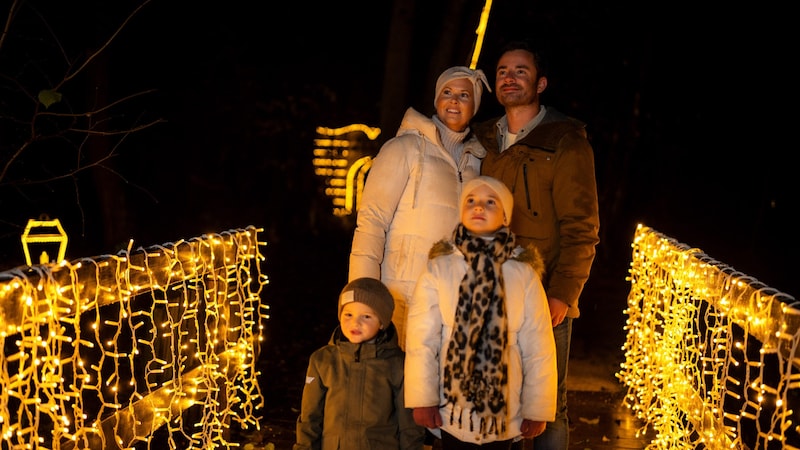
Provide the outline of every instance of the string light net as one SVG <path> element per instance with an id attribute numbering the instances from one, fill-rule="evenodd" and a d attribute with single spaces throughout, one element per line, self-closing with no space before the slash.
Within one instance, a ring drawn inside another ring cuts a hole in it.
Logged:
<path id="1" fill-rule="evenodd" d="M 617 376 L 628 388 L 625 402 L 646 424 L 638 435 L 643 435 L 651 426 L 655 434 L 647 449 L 800 449 L 800 431 L 798 419 L 800 376 L 798 372 L 797 346 L 800 339 L 800 310 L 795 299 L 646 226 L 639 225 L 635 233 L 629 279 L 631 286 L 627 304 L 625 359 Z"/>
<path id="2" fill-rule="evenodd" d="M 0 356 L 0 449 L 72 449 L 151 448 L 158 430 L 171 449 L 210 449 L 236 446 L 228 441 L 232 423 L 244 429 L 259 426 L 256 413 L 263 405 L 256 364 L 267 307 L 259 298 L 263 287 L 269 281 L 261 272 L 262 255 L 257 237 L 259 229 L 249 227 L 156 246 L 56 264 L 26 266 L 0 273 L 0 332 L 4 343 Z"/>

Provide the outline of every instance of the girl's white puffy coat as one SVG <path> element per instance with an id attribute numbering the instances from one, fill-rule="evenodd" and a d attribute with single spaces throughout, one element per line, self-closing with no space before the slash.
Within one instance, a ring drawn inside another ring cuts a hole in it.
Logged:
<path id="1" fill-rule="evenodd" d="M 530 264 L 510 258 L 501 265 L 505 283 L 506 305 L 508 324 L 509 363 L 508 374 L 509 395 L 507 409 L 509 415 L 506 433 L 482 438 L 477 432 L 479 422 L 474 413 L 469 414 L 474 426 L 472 432 L 466 417 L 461 429 L 457 422 L 450 424 L 451 408 L 445 404 L 442 386 L 444 361 L 454 325 L 459 287 L 468 266 L 461 252 L 457 251 L 431 259 L 429 270 L 422 275 L 411 300 L 408 313 L 405 370 L 405 403 L 407 408 L 439 406 L 443 424 L 441 428 L 464 442 L 480 443 L 510 439 L 520 435 L 522 418 L 537 421 L 551 421 L 555 420 L 557 378 L 555 345 L 547 300 L 539 276 Z"/>

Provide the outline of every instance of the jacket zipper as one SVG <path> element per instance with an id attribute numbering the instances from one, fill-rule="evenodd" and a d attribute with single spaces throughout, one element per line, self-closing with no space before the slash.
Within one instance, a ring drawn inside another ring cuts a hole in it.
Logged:
<path id="1" fill-rule="evenodd" d="M 458 174 L 458 179 L 460 184 L 463 184 L 462 169 L 462 168 L 466 166 L 466 161 L 468 161 L 468 155 L 466 149 L 465 150 L 460 157 L 459 161 L 455 161 Z"/>
<path id="2" fill-rule="evenodd" d="M 527 168 L 527 164 L 523 164 L 523 179 L 524 183 L 525 193 L 527 208 L 529 211 L 531 208 L 530 193 L 528 183 Z"/>

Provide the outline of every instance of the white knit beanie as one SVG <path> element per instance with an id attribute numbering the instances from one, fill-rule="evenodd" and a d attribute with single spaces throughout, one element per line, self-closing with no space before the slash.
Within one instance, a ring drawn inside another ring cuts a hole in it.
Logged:
<path id="1" fill-rule="evenodd" d="M 455 66 L 444 71 L 437 79 L 434 98 L 434 107 L 436 107 L 436 101 L 447 82 L 457 79 L 466 78 L 473 84 L 475 105 L 473 115 L 477 114 L 480 105 L 482 92 L 483 88 L 482 83 L 491 92 L 491 88 L 483 71 L 479 69 L 473 70 L 465 66 Z"/>
<path id="2" fill-rule="evenodd" d="M 341 318 L 342 310 L 344 305 L 353 302 L 360 302 L 372 308 L 378 317 L 381 323 L 381 328 L 386 328 L 391 322 L 394 306 L 394 299 L 386 286 L 379 280 L 365 277 L 356 279 L 348 283 L 340 293 L 338 305 L 338 313 L 337 317 Z"/>
<path id="3" fill-rule="evenodd" d="M 500 200 L 505 217 L 504 225 L 509 225 L 511 221 L 513 208 L 513 195 L 506 185 L 501 181 L 492 177 L 486 176 L 479 176 L 472 179 L 465 184 L 462 190 L 460 198 L 460 212 L 463 213 L 464 202 L 466 197 L 475 189 L 483 185 L 487 186 L 496 193 Z"/>

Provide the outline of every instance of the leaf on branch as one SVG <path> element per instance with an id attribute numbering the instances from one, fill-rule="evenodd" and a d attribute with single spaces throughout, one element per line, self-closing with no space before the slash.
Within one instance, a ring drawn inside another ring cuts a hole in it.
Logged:
<path id="1" fill-rule="evenodd" d="M 46 89 L 40 91 L 38 95 L 38 100 L 47 108 L 53 104 L 59 102 L 62 98 L 62 94 L 58 92 L 53 90 Z"/>

